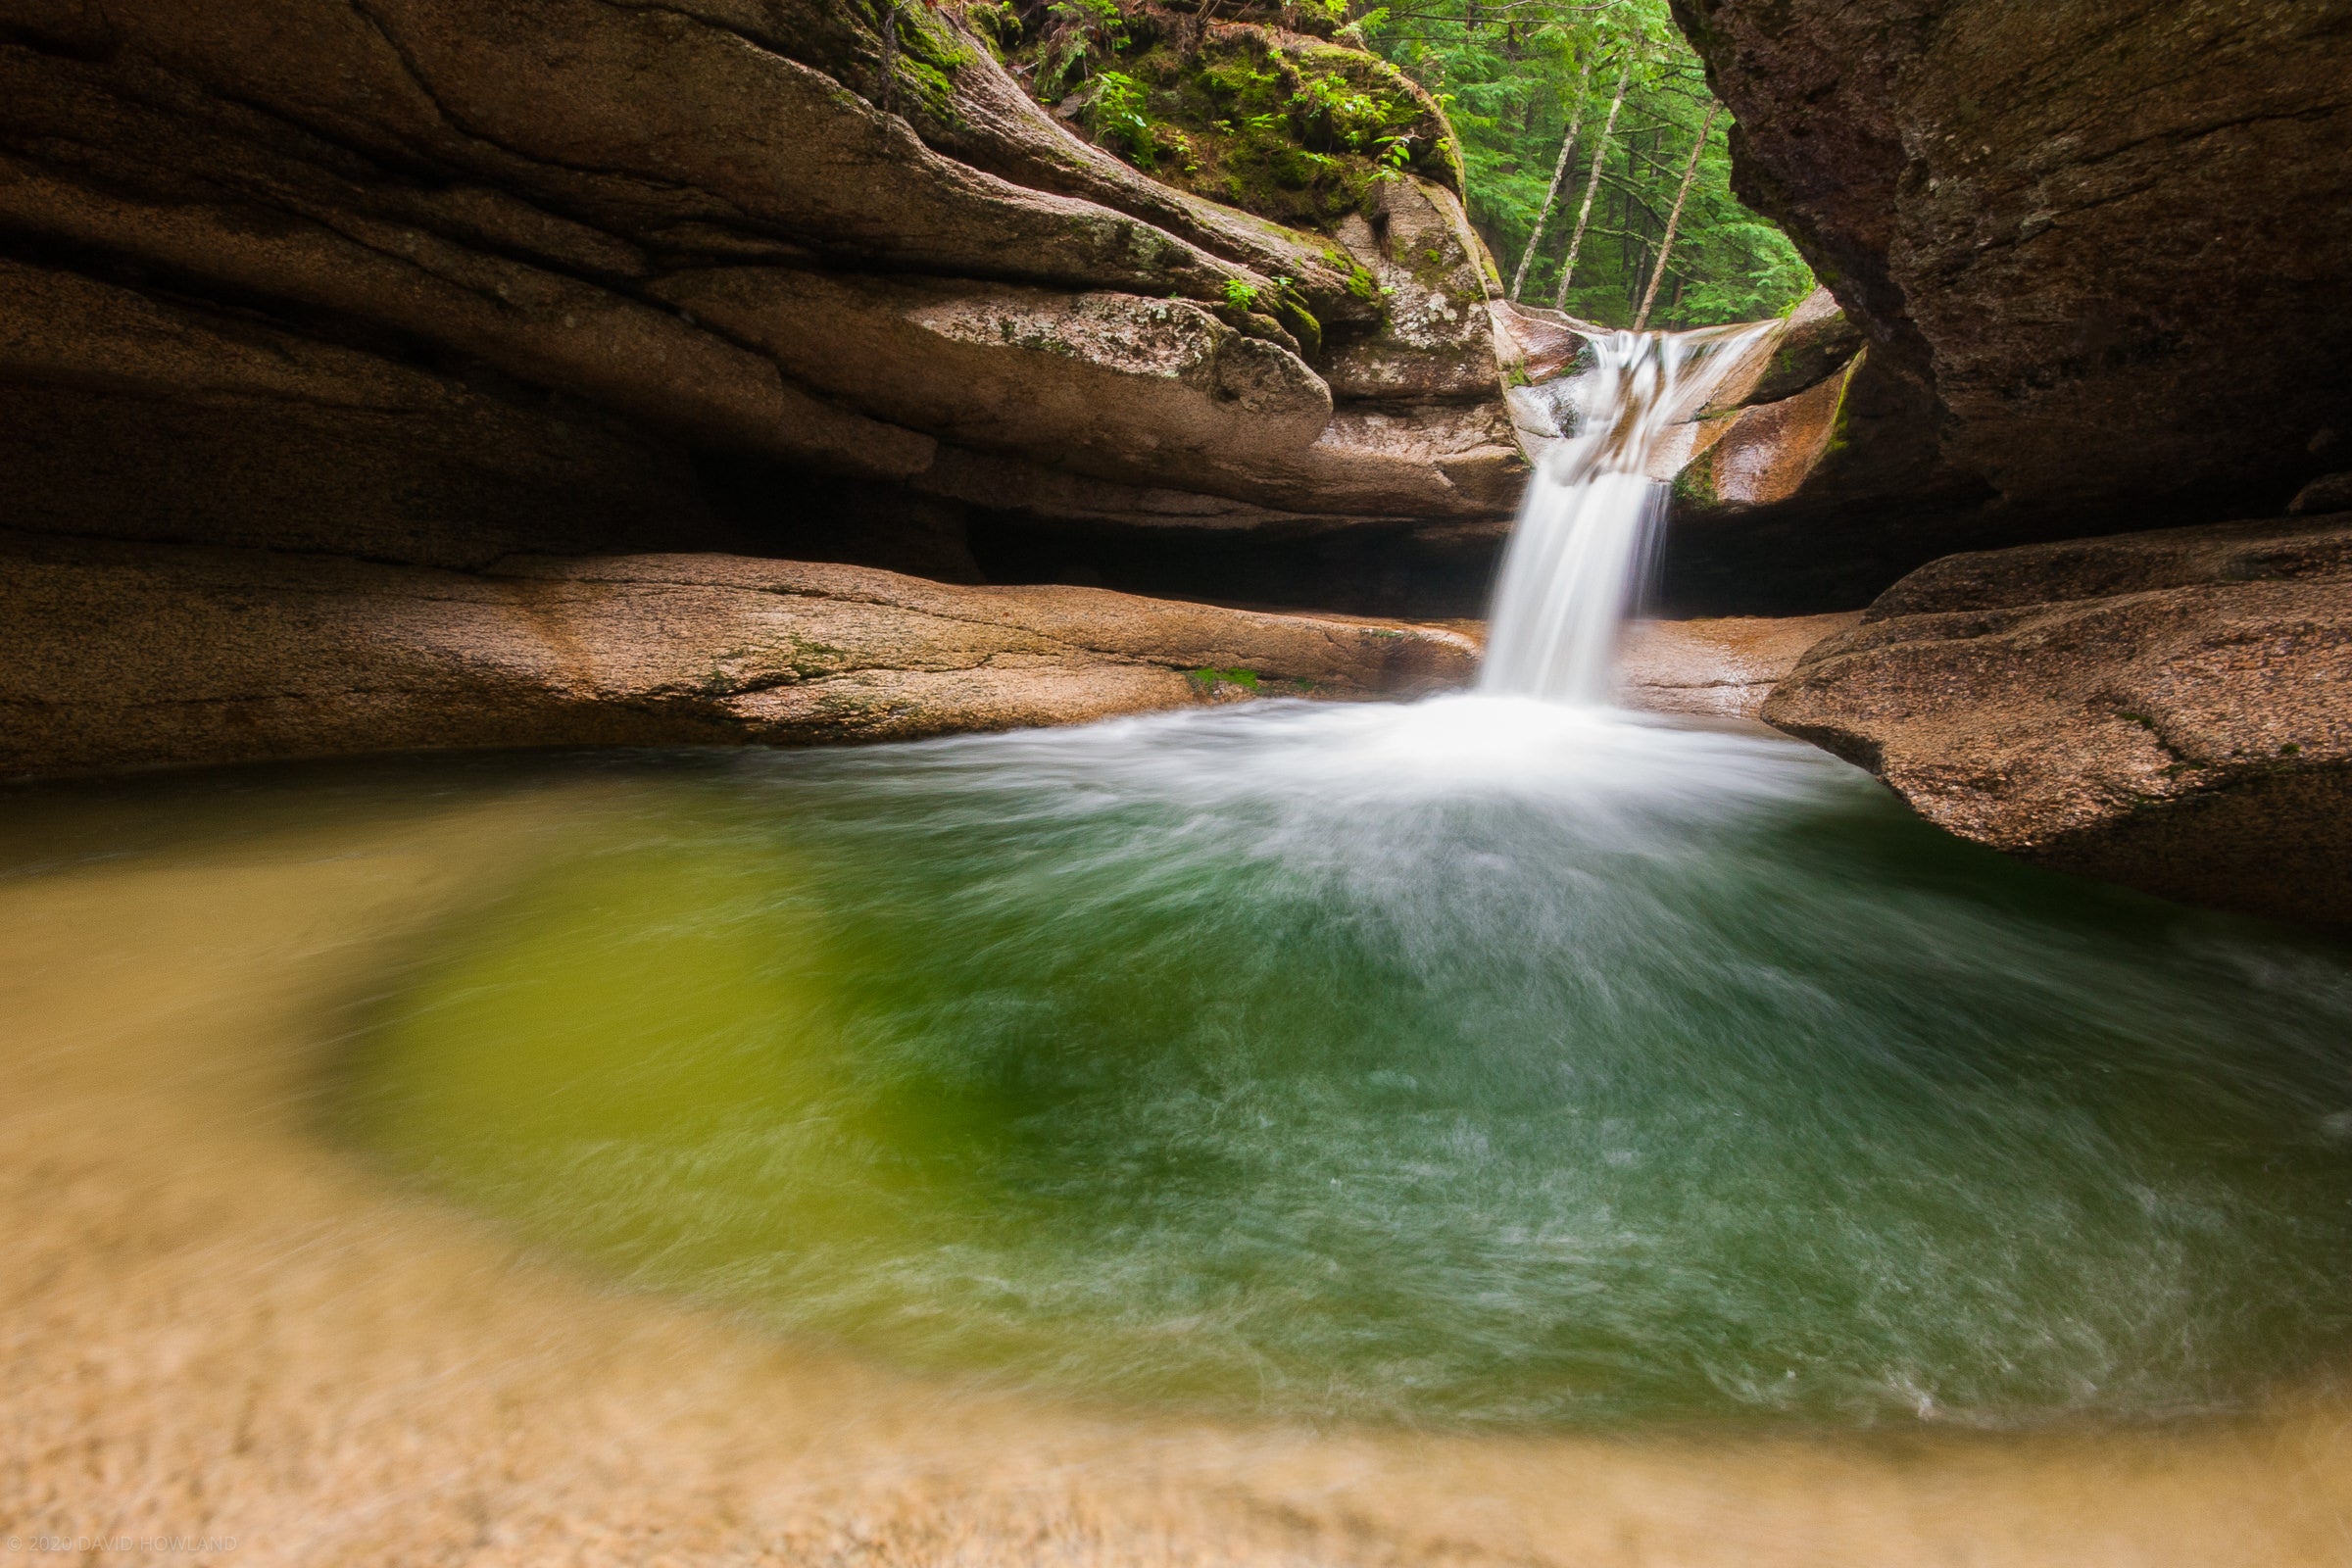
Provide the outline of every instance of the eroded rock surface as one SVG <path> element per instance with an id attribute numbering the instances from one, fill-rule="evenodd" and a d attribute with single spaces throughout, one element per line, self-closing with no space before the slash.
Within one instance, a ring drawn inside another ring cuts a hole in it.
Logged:
<path id="1" fill-rule="evenodd" d="M 701 554 L 583 558 L 514 556 L 466 572 L 286 553 L 9 536 L 0 548 L 0 776 L 458 747 L 899 740 L 951 732 L 1070 722 L 1253 694 L 1339 697 L 1415 694 L 1466 681 L 1476 662 L 1475 644 L 1446 629 L 1245 612 L 1065 587 L 956 587 L 862 567 Z"/>
<path id="2" fill-rule="evenodd" d="M 1508 431 L 1488 307 L 1494 268 L 1462 217 L 1435 104 L 1401 84 L 1416 161 L 1381 174 L 1361 235 L 1293 227 L 1152 178 L 1057 122 L 951 6 L 709 1 L 658 8 L 588 0 L 0 0 L 0 496 L 18 528 L 351 550 L 391 559 L 462 564 L 518 548 L 761 547 L 764 529 L 821 549 L 824 510 L 801 500 L 814 484 L 863 486 L 837 551 L 882 533 L 888 496 L 921 532 L 959 508 L 1152 527 L 1482 526 L 1500 533 L 1525 467 Z M 1222 47 L 1388 67 L 1268 18 L 1211 28 Z M 710 464 L 765 464 L 767 479 L 732 485 L 726 532 L 710 516 Z M 320 519 L 346 514 L 349 533 L 319 538 Z"/>
<path id="3" fill-rule="evenodd" d="M 1877 420 L 1875 466 L 1833 458 L 1804 491 L 1711 531 L 1720 587 L 1801 537 L 1825 560 L 1868 560 L 1887 576 L 1944 551 L 2274 512 L 2308 478 L 2343 465 L 2352 423 L 2352 4 L 2345 0 L 1675 0 L 1675 10 L 1733 114 L 1736 188 L 1789 230 L 1870 343 L 1848 397 L 1847 422 Z"/>
<path id="4" fill-rule="evenodd" d="M 1961 835 L 2043 863 L 2192 903 L 2309 920 L 2352 924 L 2352 514 L 2162 531 L 1954 556 L 1908 575 L 1872 606 L 1860 623 L 1812 649 L 1764 705 L 1765 720 L 1874 770 L 1926 818 Z"/>
<path id="5" fill-rule="evenodd" d="M 1622 700 L 1630 707 L 1649 711 L 1749 719 L 1759 718 L 1768 694 L 1821 640 L 1852 627 L 1861 617 L 1857 612 L 1792 617 L 1724 617 L 1640 620 L 1628 627 L 1620 651 L 1617 674 Z"/>

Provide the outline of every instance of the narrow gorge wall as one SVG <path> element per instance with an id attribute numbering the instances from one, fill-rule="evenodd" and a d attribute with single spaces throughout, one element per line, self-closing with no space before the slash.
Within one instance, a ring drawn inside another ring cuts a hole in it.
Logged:
<path id="1" fill-rule="evenodd" d="M 1734 591 L 1742 571 L 1802 547 L 1821 559 L 1814 585 L 1792 584 L 1791 600 L 1874 593 L 1907 569 L 1954 550 L 2278 513 L 2303 482 L 2352 464 L 2352 4 L 2337 0 L 1675 0 L 1675 11 L 1733 115 L 1736 188 L 1788 229 L 1870 343 L 1839 413 L 1838 446 L 1805 489 L 1767 505 L 1691 505 L 1684 541 L 1698 597 Z"/>

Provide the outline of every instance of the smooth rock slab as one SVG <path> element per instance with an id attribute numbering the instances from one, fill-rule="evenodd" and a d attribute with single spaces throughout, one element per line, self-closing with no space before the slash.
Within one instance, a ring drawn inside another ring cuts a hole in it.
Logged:
<path id="1" fill-rule="evenodd" d="M 1340 698 L 1418 693 L 1467 681 L 1477 659 L 1473 642 L 1441 629 L 1247 612 L 1072 587 L 956 587 L 863 567 L 705 555 L 511 557 L 473 573 L 284 553 L 0 537 L 0 777 L 414 750 L 548 745 L 806 744 L 888 740 L 1058 723 L 1231 699 L 1250 689 Z"/>
<path id="2" fill-rule="evenodd" d="M 1814 647 L 1764 704 L 1766 721 L 1874 770 L 1925 817 L 1960 835 L 2048 865 L 2197 904 L 2318 922 L 2352 923 L 2352 514 L 2165 531 L 1953 556 L 1909 574 L 1871 606 L 1860 624 Z"/>
<path id="3" fill-rule="evenodd" d="M 1824 638 L 1854 626 L 1860 612 L 1835 612 L 1819 615 L 1780 617 L 1720 617 L 1638 621 L 1628 628 L 1620 652 L 1617 675 L 1622 702 L 1641 710 L 1755 720 L 1776 683 L 1786 677 L 1801 657 Z"/>

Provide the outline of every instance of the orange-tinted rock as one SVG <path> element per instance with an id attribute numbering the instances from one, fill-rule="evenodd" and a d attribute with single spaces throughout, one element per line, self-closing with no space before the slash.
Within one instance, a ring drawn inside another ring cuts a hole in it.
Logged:
<path id="1" fill-rule="evenodd" d="M 1774 505 L 1796 496 L 1838 440 L 1845 389 L 1858 367 L 1851 363 L 1796 395 L 1717 416 L 1710 438 L 1677 481 L 1677 497 L 1688 508 L 1742 508 Z"/>

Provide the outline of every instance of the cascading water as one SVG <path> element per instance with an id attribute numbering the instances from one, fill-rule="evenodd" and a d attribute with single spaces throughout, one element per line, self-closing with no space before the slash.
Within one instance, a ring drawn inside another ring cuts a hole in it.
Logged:
<path id="1" fill-rule="evenodd" d="M 1697 413 L 1758 346 L 1754 328 L 1603 338 L 1527 505 L 1500 585 L 1484 692 L 1388 706 L 1275 702 L 944 742 L 674 762 L 576 807 L 565 852 L 423 950 L 403 934 L 400 978 L 345 1061 L 341 1120 L 380 1160 L 622 1275 L 922 1366 L 1141 1401 L 1416 1423 L 1619 1425 L 1702 1419 L 2003 1424 L 2230 1408 L 2352 1348 L 2352 953 L 2068 881 L 1937 834 L 1857 769 L 1790 739 L 1607 707 L 1611 648 Z"/>
<path id="2" fill-rule="evenodd" d="M 1491 641 L 1479 686 L 1489 694 L 1532 696 L 1585 705 L 1607 703 L 1618 629 L 1634 603 L 1663 513 L 1671 474 L 1681 463 L 1690 423 L 1773 322 L 1674 333 L 1618 332 L 1593 338 L 1594 364 L 1569 387 L 1568 437 L 1541 458 L 1506 553 L 1492 612 Z"/>

